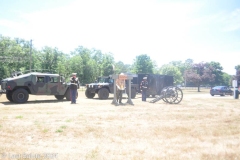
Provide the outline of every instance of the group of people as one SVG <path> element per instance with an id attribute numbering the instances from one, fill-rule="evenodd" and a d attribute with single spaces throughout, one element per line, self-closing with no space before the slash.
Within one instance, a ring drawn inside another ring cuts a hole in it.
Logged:
<path id="1" fill-rule="evenodd" d="M 117 90 L 116 94 L 117 102 L 120 104 L 122 104 L 122 94 L 125 89 L 125 81 L 122 79 L 117 79 L 116 82 L 116 92 Z M 143 79 L 140 84 L 140 87 L 142 95 L 142 101 L 146 102 L 147 94 L 148 86 L 147 77 L 143 77 Z"/>
<path id="2" fill-rule="evenodd" d="M 72 73 L 72 77 L 70 79 L 71 84 L 70 87 L 71 100 L 71 104 L 76 104 L 76 98 L 77 90 L 79 85 L 79 81 L 77 77 L 76 78 L 76 73 Z M 125 89 L 125 80 L 121 79 L 117 79 L 116 82 L 116 89 L 117 93 L 116 91 L 117 100 L 119 104 L 122 104 L 122 94 Z M 142 95 L 142 101 L 146 101 L 147 95 L 148 86 L 147 77 L 143 77 L 143 80 L 141 82 L 140 87 Z"/>

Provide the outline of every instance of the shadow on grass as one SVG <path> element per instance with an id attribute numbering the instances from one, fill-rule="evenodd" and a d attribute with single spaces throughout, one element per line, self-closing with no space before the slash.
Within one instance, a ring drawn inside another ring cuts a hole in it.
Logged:
<path id="1" fill-rule="evenodd" d="M 113 100 L 114 98 L 115 97 L 110 97 L 107 99 L 99 99 L 97 95 L 96 94 L 94 98 L 89 98 L 85 97 L 85 99 L 94 100 L 100 101 L 104 101 Z M 137 99 L 141 99 L 141 97 L 137 96 L 134 98 L 132 98 L 132 100 Z M 127 101 L 128 97 L 125 95 L 124 94 L 122 99 L 126 99 Z M 150 96 L 150 98 L 151 98 L 151 97 Z"/>
<path id="2" fill-rule="evenodd" d="M 47 103 L 60 103 L 65 102 L 69 102 L 71 101 L 63 100 L 30 100 L 32 101 L 28 101 L 25 103 L 16 103 L 8 101 L 6 102 L 2 102 L 3 105 L 19 105 L 32 104 Z"/>

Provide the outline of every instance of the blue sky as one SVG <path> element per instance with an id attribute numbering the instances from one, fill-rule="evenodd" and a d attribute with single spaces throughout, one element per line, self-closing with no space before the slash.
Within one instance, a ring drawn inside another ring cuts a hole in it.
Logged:
<path id="1" fill-rule="evenodd" d="M 13 38 L 16 37 L 27 39 L 33 39 L 33 46 L 39 49 L 44 46 L 56 47 L 66 53 L 72 51 L 80 45 L 90 49 L 93 48 L 101 50 L 104 53 L 113 53 L 116 61 L 122 61 L 125 63 L 132 63 L 134 58 L 138 55 L 143 54 L 148 54 L 152 60 L 156 61 L 159 67 L 172 61 L 184 61 L 189 58 L 194 60 L 194 63 L 215 61 L 220 63 L 224 69 L 223 71 L 231 74 L 235 74 L 234 66 L 240 65 L 240 0 L 134 0 L 36 0 L 0 0 L 0 34 Z"/>

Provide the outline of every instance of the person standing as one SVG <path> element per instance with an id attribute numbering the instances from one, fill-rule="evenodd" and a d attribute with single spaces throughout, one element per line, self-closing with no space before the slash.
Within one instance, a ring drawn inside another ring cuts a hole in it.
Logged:
<path id="1" fill-rule="evenodd" d="M 144 77 L 140 85 L 140 88 L 142 92 L 142 101 L 146 101 L 147 96 L 147 92 L 148 86 L 147 77 Z"/>
<path id="2" fill-rule="evenodd" d="M 77 73 L 72 73 L 72 77 L 70 79 L 71 85 L 70 86 L 71 100 L 71 104 L 76 104 L 76 97 L 77 91 L 79 84 L 78 78 L 76 76 Z"/>
<path id="3" fill-rule="evenodd" d="M 122 96 L 123 92 L 125 89 L 125 80 L 123 79 L 116 79 L 116 91 L 117 101 L 119 104 L 123 104 L 122 101 Z M 124 75 L 122 72 L 120 75 Z"/>

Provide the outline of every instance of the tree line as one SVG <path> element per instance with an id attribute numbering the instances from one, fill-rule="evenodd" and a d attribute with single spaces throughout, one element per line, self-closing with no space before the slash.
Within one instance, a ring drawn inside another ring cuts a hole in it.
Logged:
<path id="1" fill-rule="evenodd" d="M 142 54 L 135 57 L 132 64 L 126 64 L 121 61 L 116 62 L 112 53 L 104 53 L 100 50 L 94 49 L 89 49 L 82 46 L 79 46 L 69 53 L 64 53 L 56 48 L 46 46 L 39 50 L 31 47 L 31 42 L 20 38 L 14 38 L 14 39 L 0 35 L 0 80 L 9 77 L 13 71 L 20 71 L 24 73 L 30 70 L 35 71 L 51 72 L 58 73 L 68 78 L 73 72 L 77 74 L 83 84 L 94 82 L 97 77 L 102 76 L 107 76 L 113 74 L 118 74 L 122 72 L 127 73 L 150 73 L 168 75 L 174 76 L 174 81 L 175 85 L 179 85 L 196 86 L 207 85 L 211 86 L 218 85 L 231 85 L 231 82 L 234 77 L 223 72 L 223 68 L 219 62 L 210 61 L 210 62 L 194 63 L 192 59 L 188 59 L 183 62 L 181 61 L 173 61 L 158 67 L 154 61 L 146 54 Z M 240 70 L 240 64 L 235 66 L 236 71 Z"/>

